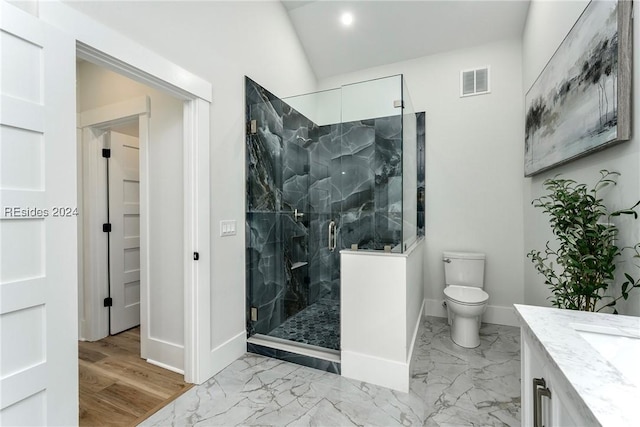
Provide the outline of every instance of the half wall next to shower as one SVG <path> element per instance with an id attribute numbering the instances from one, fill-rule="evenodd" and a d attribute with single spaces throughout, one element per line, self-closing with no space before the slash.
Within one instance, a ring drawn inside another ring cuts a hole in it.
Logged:
<path id="1" fill-rule="evenodd" d="M 259 336 L 277 343 L 294 343 L 302 349 L 318 349 L 338 355 L 340 347 L 340 250 L 346 248 L 401 252 L 424 231 L 424 160 L 416 159 L 416 152 L 424 153 L 424 113 L 416 115 L 410 106 L 402 76 L 393 76 L 327 91 L 281 99 L 246 77 L 247 161 L 247 180 L 246 223 L 247 331 L 249 336 Z M 408 171 L 413 175 L 409 179 L 402 174 Z"/>

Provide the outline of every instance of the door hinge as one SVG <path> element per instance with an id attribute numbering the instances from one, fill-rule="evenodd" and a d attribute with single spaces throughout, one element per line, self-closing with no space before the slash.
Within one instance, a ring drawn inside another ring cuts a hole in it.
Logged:
<path id="1" fill-rule="evenodd" d="M 104 148 L 106 149 L 102 149 L 102 157 L 105 158 L 110 158 L 111 156 L 111 151 L 112 150 Z"/>
<path id="2" fill-rule="evenodd" d="M 403 100 L 394 100 L 393 105 L 394 108 L 404 108 L 404 104 Z"/>
<path id="3" fill-rule="evenodd" d="M 258 320 L 258 308 L 256 307 L 251 307 L 250 310 L 250 320 L 255 322 L 256 321 Z"/>
<path id="4" fill-rule="evenodd" d="M 103 304 L 104 302 L 104 307 L 109 307 L 113 306 L 113 301 L 111 297 L 108 297 L 104 299 Z"/>
<path id="5" fill-rule="evenodd" d="M 107 233 L 112 231 L 112 227 L 110 223 L 104 223 L 102 227 L 102 231 Z"/>
<path id="6" fill-rule="evenodd" d="M 257 134 L 257 120 L 251 120 L 248 125 L 248 130 L 251 135 Z"/>
<path id="7" fill-rule="evenodd" d="M 199 252 L 194 252 L 193 255 L 193 260 L 198 261 L 199 259 Z"/>

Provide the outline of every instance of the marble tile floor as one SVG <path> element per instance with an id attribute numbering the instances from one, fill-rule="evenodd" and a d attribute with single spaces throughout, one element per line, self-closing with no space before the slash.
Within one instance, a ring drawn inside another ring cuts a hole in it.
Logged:
<path id="1" fill-rule="evenodd" d="M 247 354 L 234 362 L 207 382 L 190 390 L 143 422 L 141 426 L 210 426 L 225 425 L 300 426 L 316 425 L 333 426 L 410 426 L 414 425 L 437 426 L 520 426 L 520 355 L 519 328 L 487 324 L 481 327 L 481 345 L 475 349 L 463 349 L 450 340 L 446 319 L 427 317 L 421 326 L 413 360 L 413 372 L 409 393 L 398 392 L 313 369 L 253 354 Z"/>

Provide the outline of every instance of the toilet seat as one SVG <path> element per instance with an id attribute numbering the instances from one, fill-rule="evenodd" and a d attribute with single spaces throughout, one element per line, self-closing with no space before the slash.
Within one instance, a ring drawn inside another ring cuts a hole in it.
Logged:
<path id="1" fill-rule="evenodd" d="M 481 305 L 487 302 L 490 296 L 483 290 L 477 287 L 473 287 L 454 285 L 445 287 L 444 292 L 445 296 L 453 302 L 463 305 Z"/>

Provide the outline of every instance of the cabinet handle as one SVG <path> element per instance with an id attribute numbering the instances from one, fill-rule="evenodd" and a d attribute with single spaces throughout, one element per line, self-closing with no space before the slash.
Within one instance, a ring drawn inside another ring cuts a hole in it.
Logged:
<path id="1" fill-rule="evenodd" d="M 533 395 L 534 403 L 533 401 L 534 417 L 534 427 L 544 427 L 542 424 L 542 403 L 541 399 L 543 396 L 551 399 L 551 394 L 550 390 L 546 386 L 546 381 L 542 378 L 533 378 Z"/>

